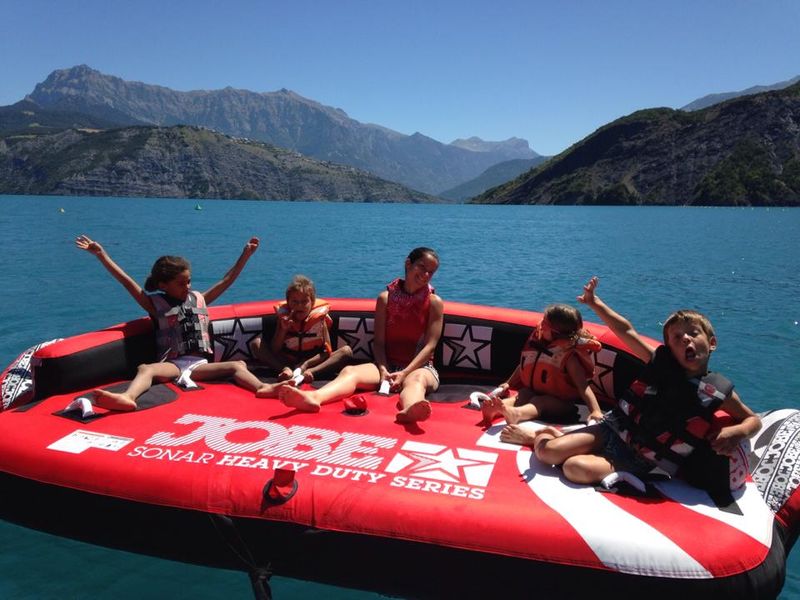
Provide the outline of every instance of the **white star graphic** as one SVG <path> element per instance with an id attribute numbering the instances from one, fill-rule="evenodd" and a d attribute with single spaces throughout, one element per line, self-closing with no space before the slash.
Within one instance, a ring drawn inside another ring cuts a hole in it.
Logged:
<path id="1" fill-rule="evenodd" d="M 436 455 L 413 452 L 408 453 L 417 460 L 417 464 L 409 470 L 423 476 L 430 478 L 453 482 L 459 482 L 463 480 L 461 468 L 484 464 L 480 461 L 458 458 L 455 454 L 452 449 L 448 448 Z"/>

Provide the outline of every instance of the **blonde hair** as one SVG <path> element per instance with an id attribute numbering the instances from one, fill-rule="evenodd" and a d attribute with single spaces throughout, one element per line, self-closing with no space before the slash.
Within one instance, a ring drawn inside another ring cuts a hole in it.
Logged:
<path id="1" fill-rule="evenodd" d="M 700 327 L 709 339 L 716 336 L 712 325 L 709 319 L 699 311 L 682 309 L 672 313 L 664 323 L 662 333 L 665 343 L 667 343 L 668 337 L 668 329 L 673 325 L 677 323 L 687 323 L 694 324 Z"/>
<path id="2" fill-rule="evenodd" d="M 286 300 L 288 301 L 291 292 L 298 292 L 310 296 L 312 303 L 316 300 L 316 291 L 315 286 L 312 280 L 304 275 L 298 274 L 293 277 L 286 289 Z"/>

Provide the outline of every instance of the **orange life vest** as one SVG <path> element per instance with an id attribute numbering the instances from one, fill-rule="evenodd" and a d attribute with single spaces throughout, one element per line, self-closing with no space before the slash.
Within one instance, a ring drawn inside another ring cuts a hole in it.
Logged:
<path id="1" fill-rule="evenodd" d="M 299 323 L 293 320 L 289 320 L 289 327 L 280 351 L 299 360 L 304 360 L 309 357 L 324 351 L 330 353 L 332 349 L 324 334 L 326 328 L 331 326 L 332 320 L 328 314 L 331 306 L 323 299 L 316 299 L 313 307 L 306 319 Z M 282 302 L 274 307 L 278 317 L 289 316 L 291 312 L 286 302 Z"/>
<path id="2" fill-rule="evenodd" d="M 539 339 L 539 330 L 536 326 L 526 342 L 520 357 L 520 376 L 523 384 L 539 394 L 552 396 L 566 400 L 574 400 L 578 398 L 578 393 L 567 372 L 566 365 L 570 357 L 576 356 L 579 360 L 587 378 L 591 378 L 594 371 L 593 355 L 601 349 L 601 343 L 592 336 L 579 338 L 575 340 L 565 339 L 556 339 L 544 345 Z"/>

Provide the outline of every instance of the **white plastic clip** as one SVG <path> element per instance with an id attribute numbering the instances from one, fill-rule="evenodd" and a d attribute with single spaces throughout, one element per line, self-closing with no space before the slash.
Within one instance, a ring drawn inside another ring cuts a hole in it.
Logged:
<path id="1" fill-rule="evenodd" d="M 76 410 L 80 410 L 83 418 L 94 415 L 93 407 L 89 398 L 81 396 L 75 399 L 65 408 L 65 412 Z"/>
<path id="2" fill-rule="evenodd" d="M 630 472 L 620 471 L 617 472 L 614 472 L 602 479 L 601 484 L 605 489 L 610 489 L 620 480 L 629 484 L 643 494 L 646 490 L 646 486 L 641 480 Z"/>

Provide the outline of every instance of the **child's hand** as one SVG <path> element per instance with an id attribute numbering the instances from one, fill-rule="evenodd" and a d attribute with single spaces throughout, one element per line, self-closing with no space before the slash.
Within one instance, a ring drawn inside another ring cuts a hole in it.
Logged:
<path id="1" fill-rule="evenodd" d="M 584 293 L 576 298 L 578 301 L 591 307 L 595 304 L 596 300 L 594 292 L 599 282 L 599 280 L 596 276 L 591 278 L 587 284 L 583 287 Z"/>
<path id="2" fill-rule="evenodd" d="M 602 411 L 597 411 L 589 414 L 587 418 L 587 423 L 590 424 L 593 422 L 598 422 L 602 421 L 604 416 Z"/>
<path id="3" fill-rule="evenodd" d="M 253 236 L 245 245 L 243 250 L 243 254 L 248 257 L 252 255 L 258 249 L 259 245 L 259 238 Z"/>
<path id="4" fill-rule="evenodd" d="M 731 456 L 739 445 L 747 436 L 743 433 L 735 426 L 722 427 L 717 434 L 709 439 L 711 447 L 717 454 Z"/>
<path id="5" fill-rule="evenodd" d="M 401 391 L 403 383 L 407 375 L 406 371 L 397 371 L 388 375 L 388 379 L 391 384 L 391 391 Z"/>
<path id="6" fill-rule="evenodd" d="M 96 256 L 97 256 L 103 252 L 103 247 L 99 243 L 92 240 L 86 235 L 81 235 L 76 238 L 75 243 L 76 247 L 80 249 L 85 250 Z"/>
<path id="7" fill-rule="evenodd" d="M 502 398 L 508 396 L 509 385 L 506 381 L 492 391 L 489 395 L 498 398 Z"/>
<path id="8" fill-rule="evenodd" d="M 279 329 L 282 333 L 286 333 L 290 327 L 290 323 L 292 322 L 291 315 L 280 315 L 277 320 L 277 325 Z"/>

